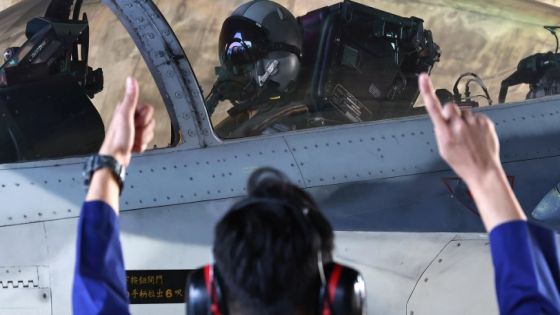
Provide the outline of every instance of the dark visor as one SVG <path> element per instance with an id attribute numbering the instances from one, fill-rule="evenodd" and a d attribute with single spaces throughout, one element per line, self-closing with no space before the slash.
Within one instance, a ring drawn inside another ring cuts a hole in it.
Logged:
<path id="1" fill-rule="evenodd" d="M 266 45 L 267 41 L 265 31 L 259 25 L 252 21 L 242 17 L 236 16 L 227 18 L 222 27 L 219 44 L 219 49 L 220 57 L 224 65 L 229 66 L 239 66 L 253 63 L 265 56 L 267 52 Z"/>

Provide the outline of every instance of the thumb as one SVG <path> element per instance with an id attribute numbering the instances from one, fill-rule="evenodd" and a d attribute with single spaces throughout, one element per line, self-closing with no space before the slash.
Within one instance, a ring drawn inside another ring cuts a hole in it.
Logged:
<path id="1" fill-rule="evenodd" d="M 129 114 L 133 114 L 135 111 L 138 103 L 139 93 L 139 89 L 137 80 L 131 77 L 128 77 L 126 83 L 126 89 L 124 97 L 121 103 L 122 108 L 125 113 Z"/>

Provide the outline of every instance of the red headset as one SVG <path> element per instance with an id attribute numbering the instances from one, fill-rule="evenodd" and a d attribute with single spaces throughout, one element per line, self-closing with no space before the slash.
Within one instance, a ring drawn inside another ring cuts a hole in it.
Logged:
<path id="1" fill-rule="evenodd" d="M 360 273 L 355 269 L 335 262 L 323 263 L 319 252 L 318 259 L 319 276 L 321 283 L 318 294 L 318 315 L 361 315 L 366 314 L 365 299 L 365 283 Z M 187 315 L 228 315 L 227 304 L 223 295 L 223 285 L 217 268 L 213 265 L 207 265 L 192 272 L 189 278 L 186 290 Z M 235 205 L 231 211 L 259 203 L 280 205 L 294 209 L 295 207 L 281 200 L 250 197 Z M 298 210 L 309 223 L 320 243 L 320 238 L 317 232 L 307 217 L 308 210 Z"/>
<path id="2" fill-rule="evenodd" d="M 321 285 L 318 294 L 318 315 L 361 315 L 366 314 L 365 301 L 365 287 L 363 279 L 359 272 L 352 268 L 336 263 L 329 263 L 324 265 L 324 273 L 326 282 Z M 221 281 L 213 265 L 207 265 L 202 268 L 196 270 L 190 275 L 186 291 L 187 293 L 187 315 L 228 315 L 227 305 L 223 298 L 221 287 Z"/>

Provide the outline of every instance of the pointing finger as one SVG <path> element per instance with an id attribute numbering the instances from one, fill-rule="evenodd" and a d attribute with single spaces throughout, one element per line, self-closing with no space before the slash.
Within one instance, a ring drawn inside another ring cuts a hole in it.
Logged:
<path id="1" fill-rule="evenodd" d="M 419 85 L 421 94 L 424 100 L 425 106 L 428 113 L 431 118 L 433 123 L 436 128 L 442 128 L 446 125 L 446 121 L 443 115 L 441 105 L 436 95 L 429 76 L 425 72 L 419 76 Z"/>

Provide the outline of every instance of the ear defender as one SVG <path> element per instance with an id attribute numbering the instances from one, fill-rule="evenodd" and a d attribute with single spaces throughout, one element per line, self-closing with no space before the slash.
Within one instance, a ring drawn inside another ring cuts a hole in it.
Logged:
<path id="1" fill-rule="evenodd" d="M 227 308 L 225 304 L 225 298 L 223 298 L 219 275 L 213 265 L 207 265 L 202 268 L 196 269 L 191 273 L 187 282 L 186 294 L 186 315 L 228 315 Z"/>
<path id="2" fill-rule="evenodd" d="M 319 249 L 317 263 L 320 284 L 318 295 L 318 299 L 309 303 L 317 303 L 317 315 L 366 315 L 366 300 L 365 283 L 360 273 L 354 269 L 335 262 L 323 262 L 323 254 L 321 250 L 321 237 L 313 223 L 308 217 L 309 213 L 309 208 L 301 208 L 280 199 L 252 196 L 256 189 L 268 182 L 289 183 L 289 179 L 282 173 L 274 169 L 268 168 L 263 168 L 254 172 L 250 178 L 248 184 L 249 197 L 235 204 L 229 211 L 236 211 L 262 202 L 264 208 L 273 209 L 290 209 L 299 214 L 298 218 L 311 230 L 314 236 L 313 248 Z M 187 315 L 228 315 L 227 302 L 218 271 L 213 265 L 208 265 L 194 271 L 189 278 L 186 290 Z"/>
<path id="3" fill-rule="evenodd" d="M 319 315 L 362 315 L 366 314 L 366 300 L 365 283 L 360 273 L 355 269 L 333 262 L 324 265 L 325 281 L 321 286 L 319 294 Z"/>
<path id="4" fill-rule="evenodd" d="M 366 296 L 364 280 L 358 271 L 352 268 L 336 263 L 328 263 L 324 265 L 325 283 L 322 283 L 319 292 L 319 300 L 318 315 L 362 315 L 366 314 Z M 186 299 L 187 306 L 186 311 L 186 315 L 227 315 L 227 308 L 221 287 L 219 277 L 213 265 L 207 265 L 202 268 L 193 271 L 189 277 L 186 290 L 187 294 Z"/>

